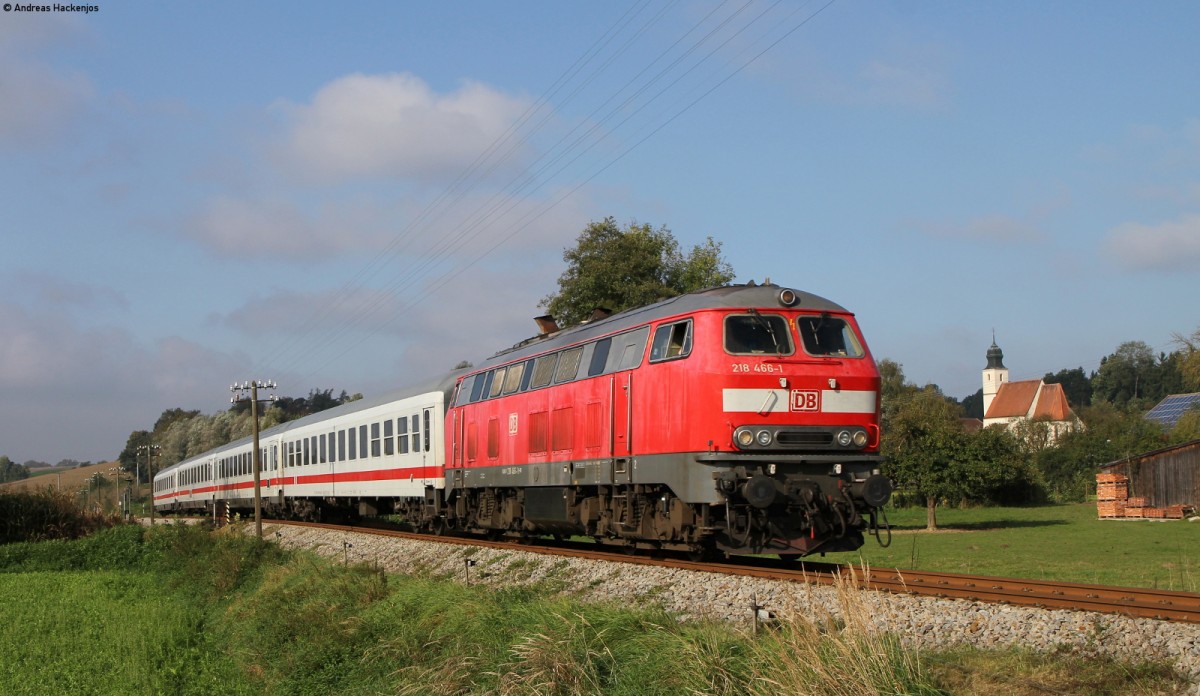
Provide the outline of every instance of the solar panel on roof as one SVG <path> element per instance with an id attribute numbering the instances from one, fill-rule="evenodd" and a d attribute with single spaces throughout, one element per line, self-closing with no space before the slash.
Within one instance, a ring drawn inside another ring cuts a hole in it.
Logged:
<path id="1" fill-rule="evenodd" d="M 1165 398 L 1145 415 L 1146 419 L 1157 422 L 1168 428 L 1174 427 L 1182 415 L 1192 408 L 1200 407 L 1200 392 L 1190 394 L 1170 395 Z"/>

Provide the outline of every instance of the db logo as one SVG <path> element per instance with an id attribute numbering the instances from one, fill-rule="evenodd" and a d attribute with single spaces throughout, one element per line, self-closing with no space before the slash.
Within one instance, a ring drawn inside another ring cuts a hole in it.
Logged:
<path id="1" fill-rule="evenodd" d="M 790 411 L 820 411 L 820 391 L 791 390 Z"/>

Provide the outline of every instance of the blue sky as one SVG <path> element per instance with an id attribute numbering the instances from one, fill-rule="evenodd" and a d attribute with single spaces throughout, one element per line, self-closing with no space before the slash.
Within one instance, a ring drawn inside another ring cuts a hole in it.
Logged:
<path id="1" fill-rule="evenodd" d="M 94 12 L 2 12 L 0 21 L 0 452 L 16 460 L 109 459 L 165 408 L 223 409 L 231 381 L 274 378 L 283 394 L 302 396 L 315 387 L 378 394 L 466 360 L 476 361 L 533 333 L 538 300 L 554 290 L 563 252 L 589 222 L 606 217 L 668 226 L 685 247 L 715 237 L 742 281 L 767 279 L 833 299 L 856 313 L 875 356 L 900 361 L 909 378 L 961 398 L 976 391 L 993 329 L 1015 380 L 1077 366 L 1091 371 L 1123 341 L 1140 340 L 1169 352 L 1172 335 L 1200 328 L 1200 51 L 1194 40 L 1200 9 L 1196 3 L 712 2 L 153 3 L 98 1 Z"/>

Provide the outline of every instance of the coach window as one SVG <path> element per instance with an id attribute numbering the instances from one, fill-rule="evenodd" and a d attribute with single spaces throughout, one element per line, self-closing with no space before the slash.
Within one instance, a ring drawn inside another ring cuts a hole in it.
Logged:
<path id="1" fill-rule="evenodd" d="M 503 394 L 506 395 L 517 392 L 520 387 L 525 370 L 525 363 L 516 363 L 508 367 L 504 382 Z"/>
<path id="2" fill-rule="evenodd" d="M 804 316 L 798 318 L 796 324 L 804 349 L 809 355 L 820 356 L 861 358 L 865 354 L 852 328 L 842 319 L 824 314 L 820 316 Z"/>
<path id="3" fill-rule="evenodd" d="M 418 415 L 415 414 L 411 416 L 411 445 L 412 451 L 416 452 L 419 451 L 420 435 L 420 421 Z"/>
<path id="4" fill-rule="evenodd" d="M 408 426 L 408 417 L 400 417 L 397 422 L 399 454 L 407 454 L 409 451 Z"/>
<path id="5" fill-rule="evenodd" d="M 424 409 L 423 412 L 424 437 L 423 442 L 423 448 L 426 452 L 430 451 L 431 445 L 431 409 Z"/>
<path id="6" fill-rule="evenodd" d="M 327 463 L 327 457 L 326 440 L 324 435 L 318 436 L 319 454 L 319 463 Z"/>
<path id="7" fill-rule="evenodd" d="M 348 460 L 354 460 L 357 458 L 356 429 L 352 427 L 347 430 Z"/>
<path id="8" fill-rule="evenodd" d="M 686 357 L 690 354 L 692 342 L 692 321 L 688 320 L 660 326 L 655 331 L 649 359 L 651 363 Z"/>
<path id="9" fill-rule="evenodd" d="M 790 355 L 794 352 L 786 319 L 779 315 L 753 312 L 749 314 L 728 315 L 724 322 L 724 346 L 727 353 L 735 355 L 760 355 L 765 354 Z"/>
<path id="10" fill-rule="evenodd" d="M 534 363 L 530 385 L 531 388 L 535 389 L 547 386 L 552 380 L 557 362 L 558 354 L 554 353 L 548 355 L 544 355 L 536 359 Z"/>
<path id="11" fill-rule="evenodd" d="M 583 346 L 563 351 L 561 355 L 554 379 L 555 383 L 566 382 L 575 379 L 578 373 L 580 363 L 583 351 Z"/>
<path id="12" fill-rule="evenodd" d="M 381 455 L 380 436 L 380 424 L 377 422 L 371 424 L 371 457 L 378 457 Z"/>
<path id="13" fill-rule="evenodd" d="M 338 434 L 337 457 L 336 461 L 345 461 L 346 457 L 346 430 L 339 430 Z"/>
<path id="14" fill-rule="evenodd" d="M 365 459 L 368 457 L 368 446 L 367 425 L 363 425 L 359 426 L 359 459 Z"/>
<path id="15" fill-rule="evenodd" d="M 384 454 L 389 456 L 395 454 L 393 432 L 393 422 L 390 418 L 383 423 L 384 429 Z"/>
<path id="16" fill-rule="evenodd" d="M 313 465 L 317 464 L 319 460 L 318 457 L 318 440 L 317 436 L 310 436 L 311 460 L 310 460 Z"/>

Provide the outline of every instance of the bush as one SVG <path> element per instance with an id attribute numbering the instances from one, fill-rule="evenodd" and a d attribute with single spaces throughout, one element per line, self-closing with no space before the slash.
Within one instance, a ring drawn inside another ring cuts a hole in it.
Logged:
<path id="1" fill-rule="evenodd" d="M 37 491 L 23 491 L 8 493 L 0 493 L 0 520 L 4 520 L 0 532 L 0 544 L 53 539 L 76 539 L 87 535 L 97 530 L 119 524 L 119 516 L 84 511 L 80 509 L 70 494 L 47 487 Z"/>

